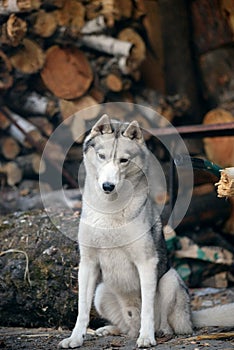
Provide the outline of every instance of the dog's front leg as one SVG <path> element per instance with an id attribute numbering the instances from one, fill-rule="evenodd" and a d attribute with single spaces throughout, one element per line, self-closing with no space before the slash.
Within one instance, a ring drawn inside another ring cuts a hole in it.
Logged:
<path id="1" fill-rule="evenodd" d="M 78 305 L 79 303 L 79 312 L 75 326 L 70 337 L 65 339 L 59 343 L 59 348 L 74 348 L 78 347 L 82 345 L 85 337 L 87 328 L 89 321 L 91 305 L 95 287 L 98 275 L 98 270 L 97 265 L 92 262 L 85 260 L 86 261 L 81 260 L 79 267 L 79 274 L 78 278 L 79 286 L 79 294 L 78 296 L 79 300 Z"/>
<path id="2" fill-rule="evenodd" d="M 154 317 L 154 307 L 156 291 L 157 277 L 157 262 L 158 262 L 156 258 L 152 258 L 143 262 L 142 262 L 137 266 L 140 280 L 141 290 L 141 322 L 140 333 L 137 342 L 138 347 L 148 347 L 156 345 L 155 337 L 154 332 L 155 334 Z"/>

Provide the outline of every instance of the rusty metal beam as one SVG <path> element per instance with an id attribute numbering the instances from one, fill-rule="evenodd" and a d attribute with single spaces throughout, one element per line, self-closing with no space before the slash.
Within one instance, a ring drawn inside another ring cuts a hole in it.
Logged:
<path id="1" fill-rule="evenodd" d="M 148 132 L 156 137 L 158 136 L 163 137 L 169 137 L 177 134 L 178 133 L 184 138 L 197 138 L 210 137 L 225 136 L 229 136 L 234 135 L 234 122 L 230 122 L 232 123 L 213 124 L 205 125 L 200 124 L 198 125 L 180 126 L 176 128 L 164 127 L 166 128 L 157 128 L 159 129 L 153 128 L 148 130 Z"/>

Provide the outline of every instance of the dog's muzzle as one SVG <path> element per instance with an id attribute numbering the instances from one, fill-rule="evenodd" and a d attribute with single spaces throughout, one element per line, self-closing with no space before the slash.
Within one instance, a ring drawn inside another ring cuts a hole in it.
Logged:
<path id="1" fill-rule="evenodd" d="M 102 187 L 105 193 L 110 193 L 115 189 L 115 185 L 113 183 L 109 182 L 104 182 L 102 185 Z"/>

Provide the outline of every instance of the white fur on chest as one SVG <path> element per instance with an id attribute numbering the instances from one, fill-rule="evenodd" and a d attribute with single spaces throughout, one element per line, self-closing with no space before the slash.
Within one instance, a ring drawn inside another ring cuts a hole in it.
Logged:
<path id="1" fill-rule="evenodd" d="M 128 293 L 132 292 L 139 291 L 140 287 L 139 278 L 137 270 L 135 266 L 130 259 L 130 257 L 124 249 L 120 249 L 109 249 L 103 250 L 99 252 L 99 262 L 103 280 L 106 285 L 113 289 L 117 292 L 122 293 Z"/>
<path id="2" fill-rule="evenodd" d="M 79 244 L 96 248 L 115 248 L 128 246 L 138 240 L 147 236 L 151 228 L 150 222 L 146 220 L 146 210 L 144 207 L 139 214 L 138 212 L 135 217 L 131 219 L 127 216 L 125 211 L 121 211 L 113 214 L 108 214 L 98 213 L 89 209 L 82 213 L 79 230 Z"/>

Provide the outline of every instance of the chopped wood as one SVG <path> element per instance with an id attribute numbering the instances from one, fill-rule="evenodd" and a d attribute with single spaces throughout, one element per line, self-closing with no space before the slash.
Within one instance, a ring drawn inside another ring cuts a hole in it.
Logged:
<path id="1" fill-rule="evenodd" d="M 87 95 L 75 100 L 69 101 L 61 99 L 59 103 L 60 105 L 60 109 L 62 116 L 63 120 L 65 120 L 69 118 L 78 112 L 82 112 L 78 114 L 76 118 L 80 118 L 86 120 L 92 120 L 96 118 L 97 118 L 99 111 L 100 113 L 100 106 L 94 98 L 88 95 Z M 72 128 L 74 127 L 73 125 Z"/>
<path id="2" fill-rule="evenodd" d="M 129 56 L 133 45 L 132 43 L 119 39 L 114 38 L 106 35 L 83 35 L 81 38 L 81 42 L 86 46 L 97 50 L 101 52 L 109 54 L 115 56 Z"/>
<path id="3" fill-rule="evenodd" d="M 10 125 L 10 121 L 2 111 L 0 109 L 0 129 L 3 130 L 7 129 Z"/>
<path id="4" fill-rule="evenodd" d="M 111 72 L 103 79 L 102 84 L 108 89 L 114 92 L 119 92 L 123 90 L 129 90 L 132 84 L 131 80 L 123 77 L 118 73 L 120 72 Z"/>
<path id="5" fill-rule="evenodd" d="M 15 140 L 15 139 L 9 136 L 1 136 L 0 139 L 0 154 L 3 155 L 5 159 L 12 160 L 16 158 L 19 153 L 20 153 L 21 149 L 19 145 Z"/>
<path id="6" fill-rule="evenodd" d="M 105 99 L 105 95 L 103 90 L 99 87 L 95 86 L 95 84 L 94 84 L 89 91 L 89 95 L 93 98 L 94 98 L 95 101 L 97 101 L 97 103 L 103 103 Z"/>
<path id="7" fill-rule="evenodd" d="M 89 63 L 84 53 L 74 47 L 65 47 L 53 46 L 48 49 L 46 55 L 46 59 L 45 64 L 41 72 L 41 76 L 45 84 L 57 97 L 65 99 L 74 99 L 84 95 L 89 88 L 92 82 L 93 78 L 93 73 Z"/>
<path id="8" fill-rule="evenodd" d="M 55 115 L 59 110 L 56 99 L 52 96 L 48 96 L 44 95 L 44 96 L 34 91 L 33 92 L 27 91 L 19 92 L 12 89 L 9 98 L 11 102 L 11 107 L 20 112 L 29 116 L 34 115 L 45 115 L 51 117 Z"/>
<path id="9" fill-rule="evenodd" d="M 23 118 L 19 115 L 8 110 L 8 112 L 13 120 L 15 121 L 20 128 L 24 130 L 24 134 L 16 125 L 12 124 L 10 125 L 9 132 L 12 137 L 13 137 L 20 143 L 24 146 L 30 149 L 33 145 L 30 144 L 27 139 L 27 135 L 31 135 L 29 136 L 36 142 L 40 141 L 42 138 L 42 136 L 40 132 L 35 126 L 25 119 Z"/>
<path id="10" fill-rule="evenodd" d="M 120 20 L 126 18 L 130 18 L 133 14 L 133 4 L 131 0 L 95 0 L 88 3 L 86 9 L 86 15 L 89 20 L 95 19 L 96 18 L 101 15 L 103 15 L 105 19 L 106 23 L 109 28 L 112 28 L 114 25 L 116 20 Z"/>
<path id="11" fill-rule="evenodd" d="M 102 0 L 91 0 L 93 1 L 89 1 L 86 6 L 86 16 L 88 20 L 90 20 L 94 19 L 99 16 L 102 15 Z"/>
<path id="12" fill-rule="evenodd" d="M 221 174 L 220 181 L 214 185 L 218 186 L 217 187 L 218 197 L 229 197 L 234 196 L 234 167 L 229 167 L 231 168 L 226 168 L 222 170 L 221 169 Z"/>
<path id="13" fill-rule="evenodd" d="M 52 123 L 50 123 L 46 117 L 35 116 L 27 119 L 27 120 L 38 128 L 38 130 L 40 130 L 42 134 L 48 137 L 51 135 L 54 129 L 54 127 Z"/>
<path id="14" fill-rule="evenodd" d="M 227 288 L 228 286 L 228 275 L 226 271 L 225 272 L 221 272 L 216 274 L 213 276 L 207 278 L 202 281 L 201 285 L 202 287 L 217 288 Z"/>
<path id="15" fill-rule="evenodd" d="M 40 8 L 41 2 L 40 0 L 4 0 L 0 2 L 0 14 L 7 15 L 11 13 L 24 12 L 25 12 Z"/>
<path id="16" fill-rule="evenodd" d="M 46 170 L 46 166 L 45 162 L 41 157 L 39 154 L 35 153 L 30 153 L 32 154 L 20 156 L 15 159 L 15 161 L 20 169 L 21 169 L 24 176 L 24 178 L 33 178 L 36 176 L 34 175 L 43 174 Z"/>
<path id="17" fill-rule="evenodd" d="M 11 162 L 4 163 L 0 163 L 0 174 L 2 173 L 6 175 L 6 177 L 7 185 L 12 186 L 14 186 L 19 183 L 22 179 L 22 171 L 16 162 L 10 161 Z"/>
<path id="18" fill-rule="evenodd" d="M 12 65 L 9 58 L 8 58 L 4 52 L 0 50 L 0 91 L 2 91 L 6 90 L 12 86 L 13 82 L 13 77 L 11 73 L 12 69 Z"/>
<path id="19" fill-rule="evenodd" d="M 27 31 L 27 22 L 18 17 L 14 14 L 11 14 L 6 22 L 1 26 L 0 31 L 0 39 L 1 43 L 15 47 L 19 45 L 22 41 L 23 37 L 24 38 Z"/>
<path id="20" fill-rule="evenodd" d="M 65 2 L 67 1 L 65 0 L 43 0 L 43 6 L 50 9 L 52 6 L 52 8 L 56 7 L 57 8 L 61 8 L 63 7 Z"/>
<path id="21" fill-rule="evenodd" d="M 85 35 L 86 34 L 91 34 L 100 33 L 104 31 L 105 28 L 106 30 L 106 23 L 104 17 L 105 16 L 99 16 L 91 20 L 86 22 L 84 26 L 83 26 L 81 30 L 81 34 Z"/>
<path id="22" fill-rule="evenodd" d="M 203 194 L 197 194 L 193 195 L 186 215 L 180 223 L 178 223 L 178 232 L 183 232 L 187 228 L 201 227 L 205 225 L 214 225 L 220 222 L 227 220 L 230 214 L 230 204 L 224 199 L 217 198 L 217 195 L 215 191 L 209 193 Z M 166 205 L 164 210 L 162 214 L 163 222 L 165 219 L 165 217 L 169 217 L 170 214 L 169 205 Z M 177 213 L 175 213 L 175 225 L 176 221 Z"/>
<path id="23" fill-rule="evenodd" d="M 65 27 L 66 32 L 70 35 L 74 37 L 75 37 L 79 34 L 82 27 L 84 26 L 85 22 L 84 18 L 85 16 L 85 8 L 82 4 L 81 2 L 77 2 L 76 0 L 67 0 L 64 2 L 64 6 L 60 9 L 56 11 L 57 19 L 58 23 L 61 27 Z"/>
<path id="24" fill-rule="evenodd" d="M 43 66 L 45 61 L 45 55 L 40 46 L 34 41 L 30 39 L 24 38 L 21 45 L 18 47 L 16 52 L 10 56 L 10 60 L 14 68 L 20 72 L 26 74 L 30 74 L 38 72 Z"/>
<path id="25" fill-rule="evenodd" d="M 22 180 L 18 187 L 19 192 L 20 196 L 22 196 L 24 197 L 28 195 L 39 194 L 40 192 L 40 186 L 42 189 L 43 193 L 47 193 L 52 192 L 52 187 L 47 183 L 40 181 L 40 185 L 38 181 L 38 180 L 29 179 L 26 179 Z M 24 210 L 28 210 L 29 208 L 29 207 L 24 209 L 22 208 L 20 209 Z M 23 198 L 22 201 L 23 203 Z"/>
<path id="26" fill-rule="evenodd" d="M 234 163 L 234 136 L 228 136 L 230 137 L 223 136 L 225 137 L 216 137 L 204 138 L 204 146 L 206 154 L 209 160 L 222 167 L 231 167 Z M 234 122 L 234 118 L 231 113 L 221 108 L 217 108 L 208 112 L 205 116 L 203 120 L 203 124 L 207 125 L 208 124 L 214 124 Z"/>
<path id="27" fill-rule="evenodd" d="M 119 32 L 118 37 L 119 40 L 125 41 L 132 44 L 132 48 L 131 51 L 129 59 L 128 57 L 128 62 L 127 64 L 131 72 L 139 68 L 140 64 L 144 61 L 146 53 L 146 47 L 144 42 L 140 35 L 135 31 L 131 28 L 126 28 Z"/>
<path id="28" fill-rule="evenodd" d="M 57 17 L 55 12 L 47 12 L 44 10 L 40 10 L 30 16 L 30 21 L 31 23 L 30 30 L 34 33 L 44 38 L 48 38 L 54 34 L 57 28 L 58 24 Z"/>
<path id="29" fill-rule="evenodd" d="M 138 7 L 138 1 L 133 3 L 131 0 L 114 0 L 115 12 L 115 18 L 116 20 L 120 20 L 124 18 L 130 18 L 133 16 L 134 6 Z"/>

